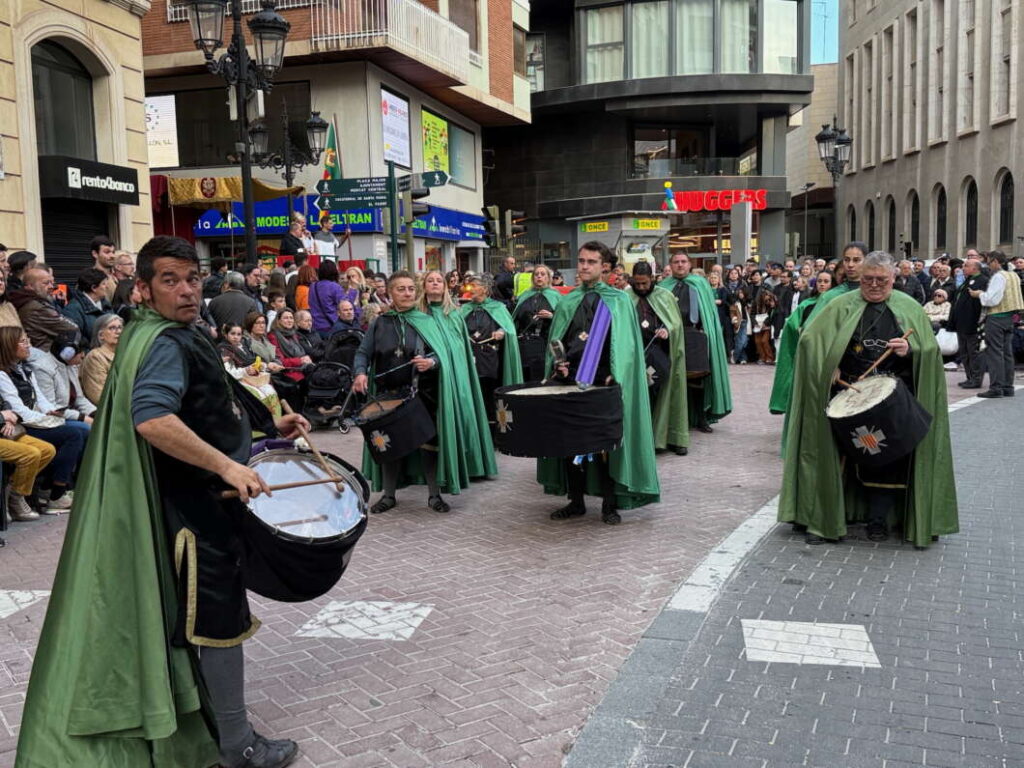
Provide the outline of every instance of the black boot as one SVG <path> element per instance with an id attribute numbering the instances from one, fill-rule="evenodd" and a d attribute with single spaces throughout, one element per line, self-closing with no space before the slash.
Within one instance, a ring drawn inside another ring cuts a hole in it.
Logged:
<path id="1" fill-rule="evenodd" d="M 298 744 L 290 739 L 278 740 L 272 740 L 256 734 L 254 741 L 232 760 L 226 763 L 222 757 L 222 762 L 225 768 L 284 768 L 292 763 L 298 755 Z"/>

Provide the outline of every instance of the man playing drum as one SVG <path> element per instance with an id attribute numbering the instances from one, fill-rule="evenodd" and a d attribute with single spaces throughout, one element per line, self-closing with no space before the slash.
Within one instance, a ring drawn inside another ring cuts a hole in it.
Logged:
<path id="1" fill-rule="evenodd" d="M 288 415 L 274 422 L 263 406 L 227 376 L 219 353 L 207 333 L 194 325 L 202 300 L 198 258 L 193 247 L 182 239 L 162 236 L 151 239 L 138 253 L 137 286 L 145 302 L 122 336 L 81 470 L 75 504 L 29 686 L 16 764 L 22 768 L 68 765 L 114 768 L 205 768 L 218 762 L 227 768 L 281 768 L 294 760 L 299 747 L 291 740 L 272 741 L 253 732 L 245 710 L 242 642 L 256 632 L 259 622 L 250 615 L 242 566 L 244 551 L 239 520 L 249 499 L 269 490 L 263 480 L 249 466 L 252 428 L 290 438 L 307 425 L 302 416 Z M 200 675 L 207 691 L 210 711 L 201 712 Z M 241 498 L 223 500 L 220 493 L 234 488 Z M 216 725 L 217 743 L 208 723 Z"/>
<path id="2" fill-rule="evenodd" d="M 537 265 L 532 274 L 532 287 L 519 297 L 513 313 L 522 361 L 524 381 L 540 381 L 544 376 L 544 368 L 548 336 L 552 317 L 562 295 L 551 287 L 551 271 L 546 265 Z"/>
<path id="3" fill-rule="evenodd" d="M 945 381 L 941 356 L 926 314 L 914 298 L 894 290 L 895 266 L 890 254 L 875 251 L 863 258 L 859 290 L 832 300 L 803 332 L 799 342 L 785 452 L 785 467 L 777 519 L 795 523 L 799 530 L 806 530 L 808 543 L 834 542 L 844 536 L 849 522 L 867 522 L 869 539 L 884 540 L 893 524 L 902 527 L 903 538 L 922 548 L 939 535 L 957 532 L 958 520 L 949 432 Z M 884 424 L 873 414 L 865 417 L 865 424 L 848 434 L 834 437 L 824 409 L 830 397 L 844 388 L 842 382 L 852 384 L 890 349 L 891 353 L 872 373 L 899 377 L 932 419 L 931 427 L 907 457 L 884 464 L 884 452 L 899 440 L 902 413 L 892 414 L 893 422 Z M 862 456 L 863 462 L 842 458 L 836 439 L 853 441 L 843 451 Z M 874 466 L 866 467 L 869 455 Z"/>
<path id="4" fill-rule="evenodd" d="M 577 270 L 580 286 L 559 301 L 551 326 L 551 341 L 560 340 L 566 351 L 566 360 L 555 366 L 551 357 L 551 378 L 564 381 L 576 379 L 598 305 L 603 302 L 611 314 L 611 326 L 597 365 L 594 385 L 617 382 L 622 389 L 623 407 L 622 442 L 617 449 L 590 457 L 567 457 L 560 459 L 538 459 L 538 478 L 547 494 L 562 495 L 568 493 L 569 504 L 551 514 L 551 519 L 566 519 L 586 514 L 584 494 L 600 495 L 602 499 L 602 521 L 613 526 L 622 522 L 617 509 L 630 509 L 657 502 L 661 495 L 656 470 L 643 351 L 632 304 L 626 294 L 602 282 L 602 264 L 614 264 L 615 256 L 605 244 L 596 241 L 584 244 L 579 250 Z M 544 441 L 544 434 L 537 434 L 536 440 Z"/>

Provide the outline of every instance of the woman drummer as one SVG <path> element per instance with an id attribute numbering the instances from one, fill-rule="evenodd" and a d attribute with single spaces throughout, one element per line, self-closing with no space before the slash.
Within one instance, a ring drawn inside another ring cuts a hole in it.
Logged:
<path id="1" fill-rule="evenodd" d="M 544 378 L 544 370 L 548 336 L 552 318 L 562 295 L 552 288 L 552 272 L 546 265 L 537 265 L 532 275 L 532 287 L 518 298 L 513 313 L 522 359 L 524 381 L 538 381 Z"/>
<path id="2" fill-rule="evenodd" d="M 426 484 L 428 488 L 428 507 L 437 512 L 449 512 L 450 506 L 441 496 L 441 491 L 457 494 L 468 482 L 455 440 L 455 403 L 458 393 L 444 353 L 446 348 L 443 336 L 429 317 L 415 308 L 417 290 L 413 276 L 405 271 L 397 271 L 388 278 L 388 291 L 392 304 L 389 310 L 378 317 L 366 334 L 355 356 L 353 391 L 357 393 L 415 390 L 435 422 L 437 436 L 404 459 L 377 465 L 368 450 L 364 450 L 363 471 L 382 494 L 369 511 L 378 514 L 397 506 L 397 488 L 412 484 Z"/>

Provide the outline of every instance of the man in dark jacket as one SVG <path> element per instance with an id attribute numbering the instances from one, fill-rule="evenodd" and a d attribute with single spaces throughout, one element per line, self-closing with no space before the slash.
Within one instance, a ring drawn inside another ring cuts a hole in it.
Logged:
<path id="1" fill-rule="evenodd" d="M 894 288 L 908 294 L 922 305 L 926 302 L 924 289 L 920 281 L 914 273 L 912 263 L 908 260 L 904 260 L 899 263 L 899 273 L 895 279 Z"/>
<path id="2" fill-rule="evenodd" d="M 256 304 L 248 294 L 244 292 L 245 282 L 241 274 L 234 272 L 228 272 L 225 277 L 222 293 L 209 303 L 208 308 L 216 324 L 218 330 L 226 324 L 243 326 L 245 318 L 249 313 L 260 311 Z"/>
<path id="3" fill-rule="evenodd" d="M 263 285 L 267 282 L 267 277 L 265 272 L 259 264 L 250 264 L 243 267 L 241 272 L 244 278 L 244 292 L 253 300 L 257 307 L 257 311 L 263 314 L 266 308 L 264 303 L 263 294 Z"/>
<path id="4" fill-rule="evenodd" d="M 504 303 L 511 310 L 513 305 L 514 289 L 515 257 L 509 256 L 503 260 L 502 266 L 495 277 L 494 290 L 494 298 Z"/>
<path id="5" fill-rule="evenodd" d="M 226 259 L 220 257 L 216 257 L 211 260 L 211 275 L 203 282 L 202 291 L 202 297 L 206 300 L 211 300 L 220 295 L 225 276 L 227 273 L 227 263 Z"/>
<path id="6" fill-rule="evenodd" d="M 51 297 L 54 283 L 52 275 L 45 269 L 32 267 L 24 272 L 24 288 L 8 293 L 8 297 L 14 307 L 18 310 L 19 318 L 33 347 L 49 352 L 55 338 L 61 333 L 78 330 L 76 324 L 62 316 L 54 306 Z"/>
<path id="7" fill-rule="evenodd" d="M 87 344 L 91 344 L 93 340 L 93 328 L 97 319 L 111 310 L 105 296 L 105 289 L 108 278 L 104 272 L 95 268 L 87 268 L 81 272 L 77 280 L 76 289 L 72 294 L 68 303 L 62 310 L 62 314 L 77 325 Z"/>
<path id="8" fill-rule="evenodd" d="M 956 290 L 955 280 L 951 276 L 950 265 L 938 262 L 933 265 L 932 270 L 933 276 L 925 287 L 926 300 L 930 301 L 936 290 L 941 289 L 946 292 L 947 297 L 954 297 Z"/>
<path id="9" fill-rule="evenodd" d="M 988 280 L 981 272 L 981 262 L 976 258 L 968 258 L 963 265 L 964 282 L 956 293 L 947 327 L 957 333 L 960 358 L 966 377 L 965 381 L 958 383 L 960 387 L 967 389 L 980 389 L 982 385 L 983 372 L 980 348 L 981 338 L 979 327 L 981 312 L 980 300 L 971 296 L 971 291 L 983 291 L 987 288 Z"/>

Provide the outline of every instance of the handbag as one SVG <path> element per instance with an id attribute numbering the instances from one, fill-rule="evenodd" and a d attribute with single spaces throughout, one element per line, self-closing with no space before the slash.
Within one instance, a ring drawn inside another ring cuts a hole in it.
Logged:
<path id="1" fill-rule="evenodd" d="M 950 356 L 958 353 L 958 340 L 956 334 L 944 328 L 937 331 L 935 337 L 939 347 L 940 351 L 943 356 Z"/>

